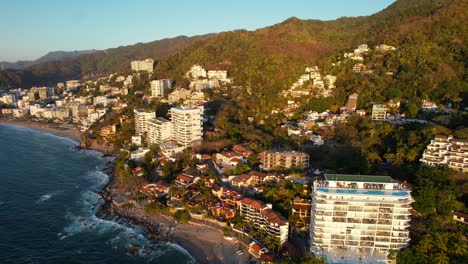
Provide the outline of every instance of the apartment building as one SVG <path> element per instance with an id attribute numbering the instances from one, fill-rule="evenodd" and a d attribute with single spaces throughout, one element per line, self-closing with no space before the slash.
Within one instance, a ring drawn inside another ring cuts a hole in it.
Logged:
<path id="1" fill-rule="evenodd" d="M 309 155 L 305 153 L 301 152 L 291 151 L 283 151 L 279 152 L 273 151 L 265 151 L 260 153 L 259 157 L 260 161 L 260 168 L 263 170 L 273 170 L 277 168 L 284 169 L 297 168 L 308 169 L 309 165 Z"/>
<path id="2" fill-rule="evenodd" d="M 185 106 L 174 107 L 169 110 L 171 117 L 173 138 L 177 143 L 185 147 L 189 146 L 195 141 L 202 140 L 202 136 L 203 128 L 202 124 L 203 106 L 189 105 Z"/>
<path id="3" fill-rule="evenodd" d="M 314 182 L 312 199 L 310 232 L 311 240 L 311 252 L 317 255 L 325 257 L 327 263 L 336 263 L 332 259 L 343 261 L 339 263 L 351 263 L 360 259 L 367 263 L 386 263 L 386 256 L 390 250 L 399 250 L 407 246 L 410 240 L 409 231 L 412 199 L 410 190 L 403 185 L 398 183 L 388 176 L 353 175 L 325 174 L 324 178 Z"/>
<path id="4" fill-rule="evenodd" d="M 144 60 L 139 60 L 131 61 L 131 70 L 136 71 L 145 71 L 151 73 L 153 72 L 154 62 L 154 60 L 152 59 L 146 59 Z"/>
<path id="5" fill-rule="evenodd" d="M 151 120 L 156 118 L 156 113 L 154 112 L 144 112 L 143 110 L 135 109 L 134 110 L 134 111 L 135 131 L 137 135 L 141 135 L 147 132 L 147 121 Z"/>
<path id="6" fill-rule="evenodd" d="M 213 79 L 226 80 L 227 78 L 227 71 L 221 70 L 211 70 L 207 72 L 207 76 L 209 79 Z"/>
<path id="7" fill-rule="evenodd" d="M 281 244 L 287 241 L 288 237 L 289 227 L 289 222 L 280 214 L 272 210 L 271 204 L 264 204 L 263 202 L 253 199 L 247 198 L 243 198 L 239 204 L 240 210 L 240 214 L 245 220 L 253 222 L 256 228 L 265 230 L 268 235 L 279 239 Z"/>
<path id="8" fill-rule="evenodd" d="M 346 112 L 351 113 L 356 111 L 357 104 L 358 100 L 358 94 L 356 93 L 354 93 L 350 95 L 349 94 L 345 107 Z"/>
<path id="9" fill-rule="evenodd" d="M 382 121 L 386 120 L 386 116 L 387 108 L 385 104 L 374 104 L 372 110 L 372 120 L 375 121 Z"/>
<path id="10" fill-rule="evenodd" d="M 147 142 L 149 145 L 160 144 L 170 139 L 172 135 L 172 124 L 169 120 L 162 118 L 159 117 L 157 118 L 146 121 L 147 131 Z"/>
<path id="11" fill-rule="evenodd" d="M 421 163 L 431 166 L 447 166 L 452 169 L 464 172 L 468 172 L 468 140 L 464 139 L 459 139 L 455 138 L 451 135 L 447 136 L 443 135 L 436 135 L 434 138 L 426 148 L 420 160 Z"/>
<path id="12" fill-rule="evenodd" d="M 160 80 L 154 80 L 150 82 L 150 85 L 151 97 L 155 98 L 160 97 L 165 97 L 167 93 L 168 90 L 172 88 L 172 80 L 166 79 L 162 79 Z"/>

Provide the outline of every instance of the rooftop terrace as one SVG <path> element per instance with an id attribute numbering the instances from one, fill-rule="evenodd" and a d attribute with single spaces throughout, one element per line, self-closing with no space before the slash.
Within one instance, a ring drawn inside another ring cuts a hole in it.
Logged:
<path id="1" fill-rule="evenodd" d="M 335 174 L 325 174 L 325 177 L 327 181 L 338 181 L 357 182 L 378 183 L 395 183 L 395 180 L 388 176 L 365 175 L 357 175 Z"/>

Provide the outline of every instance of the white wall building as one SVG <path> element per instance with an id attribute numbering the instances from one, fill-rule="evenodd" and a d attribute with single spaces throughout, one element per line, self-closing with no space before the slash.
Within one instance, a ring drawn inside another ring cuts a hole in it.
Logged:
<path id="1" fill-rule="evenodd" d="M 147 121 L 147 141 L 149 145 L 160 144 L 170 139 L 172 135 L 172 122 L 163 118 L 155 118 L 157 119 L 152 119 Z"/>
<path id="2" fill-rule="evenodd" d="M 151 88 L 150 86 L 151 93 L 151 97 L 155 98 L 158 97 L 165 97 L 167 93 L 168 90 L 172 88 L 172 80 L 166 79 L 162 79 L 160 80 L 154 80 L 150 82 Z"/>
<path id="3" fill-rule="evenodd" d="M 386 116 L 387 108 L 385 104 L 374 104 L 372 110 L 372 120 L 375 121 L 382 121 L 386 120 Z"/>
<path id="4" fill-rule="evenodd" d="M 179 144 L 185 147 L 189 146 L 195 141 L 202 140 L 203 125 L 202 120 L 203 110 L 203 106 L 187 105 L 189 106 L 183 106 L 171 108 L 169 111 L 173 128 L 173 139 Z"/>
<path id="5" fill-rule="evenodd" d="M 154 62 L 154 60 L 152 59 L 146 59 L 144 60 L 136 60 L 131 62 L 131 70 L 136 71 L 145 71 L 151 73 L 153 72 Z"/>
<path id="6" fill-rule="evenodd" d="M 358 259 L 362 259 L 366 263 L 386 263 L 386 256 L 390 250 L 399 250 L 407 246 L 410 240 L 409 233 L 412 197 L 409 190 L 388 176 L 351 175 L 325 174 L 324 180 L 318 180 L 314 182 L 310 232 L 311 240 L 311 252 L 319 256 L 324 256 L 327 262 L 334 263 L 333 259 L 342 261 L 344 263 L 359 263 Z"/>
<path id="7" fill-rule="evenodd" d="M 206 78 L 207 76 L 207 72 L 202 66 L 198 65 L 193 65 L 190 70 L 186 73 L 185 77 L 188 78 L 193 79 Z"/>
<path id="8" fill-rule="evenodd" d="M 156 113 L 154 112 L 145 112 L 141 110 L 137 109 L 134 110 L 135 131 L 136 135 L 141 135 L 147 132 L 147 121 L 156 118 Z"/>
<path id="9" fill-rule="evenodd" d="M 207 72 L 207 77 L 210 79 L 214 79 L 223 80 L 227 79 L 227 71 L 219 70 L 212 70 Z"/>
<path id="10" fill-rule="evenodd" d="M 443 135 L 436 135 L 429 145 L 426 148 L 420 160 L 421 163 L 431 166 L 447 166 L 455 170 L 464 172 L 468 172 L 468 140 L 464 139 L 459 139 L 455 138 L 451 135 L 447 136 Z"/>

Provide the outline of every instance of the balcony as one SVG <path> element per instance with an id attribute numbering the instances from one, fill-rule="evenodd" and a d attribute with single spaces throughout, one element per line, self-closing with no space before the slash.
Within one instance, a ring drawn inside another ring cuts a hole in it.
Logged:
<path id="1" fill-rule="evenodd" d="M 333 217 L 333 222 L 346 222 L 346 218 L 337 217 Z"/>

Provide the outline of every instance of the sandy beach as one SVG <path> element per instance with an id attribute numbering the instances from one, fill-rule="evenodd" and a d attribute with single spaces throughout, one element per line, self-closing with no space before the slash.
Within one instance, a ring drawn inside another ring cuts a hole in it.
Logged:
<path id="1" fill-rule="evenodd" d="M 246 263 L 250 258 L 248 251 L 244 248 L 237 245 L 236 239 L 230 240 L 225 239 L 221 231 L 212 227 L 200 225 L 196 223 L 191 223 L 187 224 L 177 223 L 171 218 L 164 215 L 155 213 L 150 215 L 145 214 L 142 208 L 136 207 L 129 210 L 125 210 L 125 214 L 126 218 L 144 219 L 145 222 L 151 225 L 158 225 L 163 230 L 167 230 L 163 233 L 172 241 L 179 245 L 189 252 L 192 257 L 199 263 L 224 263 L 229 264 Z M 235 252 L 241 248 L 243 254 L 239 255 Z"/>
<path id="2" fill-rule="evenodd" d="M 57 135 L 66 137 L 77 141 L 78 143 L 81 142 L 81 138 L 82 132 L 75 128 L 68 128 L 58 127 L 61 124 L 40 122 L 29 120 L 8 119 L 0 118 L 0 124 L 8 124 L 20 126 L 29 128 L 48 132 Z M 96 150 L 105 153 L 111 153 L 113 149 L 112 146 L 102 145 L 95 142 L 87 149 Z"/>
<path id="3" fill-rule="evenodd" d="M 10 119 L 4 119 L 0 118 L 0 124 L 8 124 L 26 127 L 39 130 L 48 132 L 54 134 L 67 137 L 75 140 L 79 142 L 81 139 L 81 135 L 82 133 L 77 129 L 59 129 L 57 124 L 52 123 L 52 124 L 40 122 L 26 120 Z"/>

